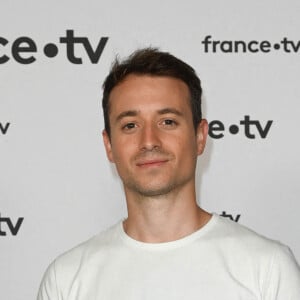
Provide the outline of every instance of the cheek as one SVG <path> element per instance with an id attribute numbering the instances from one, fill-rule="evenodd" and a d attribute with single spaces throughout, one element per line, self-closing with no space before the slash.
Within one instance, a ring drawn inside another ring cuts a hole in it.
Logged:
<path id="1" fill-rule="evenodd" d="M 194 162 L 197 158 L 198 154 L 197 153 L 197 145 L 194 137 L 191 139 L 187 139 L 184 141 L 182 141 L 182 145 L 185 145 L 182 147 L 181 145 L 181 151 L 182 159 L 186 161 L 186 162 L 190 162 L 194 163 Z"/>
<path id="2" fill-rule="evenodd" d="M 136 146 L 135 147 L 134 143 L 124 139 L 119 139 L 113 143 L 112 146 L 112 151 L 115 163 L 119 163 L 123 164 L 130 160 L 133 156 L 135 152 Z"/>

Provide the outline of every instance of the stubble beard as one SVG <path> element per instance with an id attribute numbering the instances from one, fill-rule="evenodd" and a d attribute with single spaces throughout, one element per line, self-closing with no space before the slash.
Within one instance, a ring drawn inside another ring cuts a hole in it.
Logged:
<path id="1" fill-rule="evenodd" d="M 175 184 L 171 184 L 164 186 L 155 188 L 145 187 L 135 182 L 124 182 L 124 188 L 129 190 L 133 192 L 143 198 L 147 198 L 160 197 L 164 196 L 172 192 L 176 187 L 176 185 Z"/>
<path id="2" fill-rule="evenodd" d="M 180 172 L 180 170 L 165 170 L 167 172 L 172 174 L 166 174 L 168 178 L 162 178 L 160 182 L 152 184 L 151 181 L 157 181 L 160 175 L 164 170 L 153 170 L 153 174 L 148 174 L 149 178 L 149 182 L 144 182 L 140 181 L 137 174 L 130 173 L 123 177 L 122 180 L 125 191 L 127 190 L 137 195 L 141 198 L 146 198 L 163 197 L 168 195 L 172 193 L 176 193 L 180 188 L 190 181 L 194 179 L 195 175 L 195 167 L 193 172 L 182 177 L 176 178 L 172 175 L 176 172 Z M 135 162 L 141 159 L 149 158 L 157 156 L 161 157 L 166 158 L 171 161 L 176 157 L 174 155 L 158 147 L 151 150 L 146 150 L 139 153 L 134 159 Z"/>
<path id="3" fill-rule="evenodd" d="M 194 176 L 193 174 L 188 174 L 190 175 L 181 178 L 175 179 L 175 178 L 167 180 L 167 182 L 153 185 L 145 183 L 140 182 L 131 176 L 123 181 L 124 190 L 128 190 L 136 194 L 141 198 L 145 198 L 164 197 L 168 195 L 173 193 L 177 193 L 180 189 L 182 187 L 188 183 L 189 181 L 193 180 Z"/>

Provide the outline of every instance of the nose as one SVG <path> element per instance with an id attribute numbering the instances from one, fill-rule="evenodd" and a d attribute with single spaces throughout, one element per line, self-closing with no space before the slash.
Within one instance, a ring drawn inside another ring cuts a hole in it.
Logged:
<path id="1" fill-rule="evenodd" d="M 153 150 L 161 147 L 161 140 L 158 128 L 152 124 L 148 124 L 150 125 L 145 125 L 141 131 L 140 142 L 140 147 L 142 151 L 149 150 Z"/>

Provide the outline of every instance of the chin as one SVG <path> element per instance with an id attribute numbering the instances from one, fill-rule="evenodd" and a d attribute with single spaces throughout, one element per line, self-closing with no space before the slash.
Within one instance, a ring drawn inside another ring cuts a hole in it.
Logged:
<path id="1" fill-rule="evenodd" d="M 146 197 L 158 197 L 166 195 L 170 193 L 171 191 L 171 189 L 150 189 L 146 190 L 141 190 L 137 191 L 141 196 Z"/>
<path id="2" fill-rule="evenodd" d="M 172 185 L 162 186 L 145 186 L 136 185 L 132 186 L 126 186 L 130 189 L 141 196 L 146 197 L 157 197 L 166 195 L 170 193 L 176 186 Z"/>

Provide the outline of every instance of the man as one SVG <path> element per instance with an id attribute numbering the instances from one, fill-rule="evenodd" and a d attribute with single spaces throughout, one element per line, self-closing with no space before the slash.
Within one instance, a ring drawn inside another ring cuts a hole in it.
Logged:
<path id="1" fill-rule="evenodd" d="M 115 164 L 123 183 L 128 209 L 128 218 L 57 258 L 48 268 L 39 291 L 38 300 L 56 300 L 165 299 L 212 299 L 235 300 L 239 299 L 286 300 L 300 300 L 300 269 L 288 248 L 278 243 L 260 236 L 246 228 L 202 209 L 197 205 L 195 193 L 195 170 L 197 158 L 204 150 L 208 129 L 207 121 L 201 117 L 201 91 L 200 81 L 190 66 L 171 55 L 154 49 L 144 49 L 136 52 L 122 62 L 116 62 L 104 83 L 103 104 L 105 127 L 103 137 L 108 159 Z"/>

